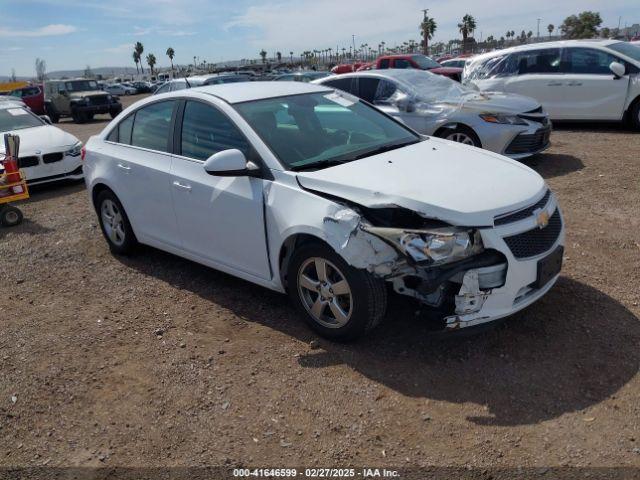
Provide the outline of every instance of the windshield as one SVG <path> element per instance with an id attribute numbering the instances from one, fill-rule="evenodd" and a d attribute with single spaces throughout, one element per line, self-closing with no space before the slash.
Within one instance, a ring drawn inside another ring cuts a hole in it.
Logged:
<path id="1" fill-rule="evenodd" d="M 396 77 L 398 81 L 402 83 L 402 88 L 408 96 L 412 97 L 416 100 L 428 103 L 457 103 L 463 95 L 477 92 L 463 86 L 459 83 L 443 76 L 415 70 L 406 70 Z"/>
<path id="2" fill-rule="evenodd" d="M 71 92 L 77 92 L 98 90 L 98 85 L 96 81 L 88 80 L 83 80 L 81 81 L 65 82 L 65 87 L 66 91 Z"/>
<path id="3" fill-rule="evenodd" d="M 18 108 L 12 108 L 0 109 L 0 130 L 2 132 L 40 126 L 44 125 L 44 122 L 39 118 L 28 111 L 24 108 Z"/>
<path id="4" fill-rule="evenodd" d="M 234 106 L 260 136 L 287 169 L 296 170 L 321 168 L 333 164 L 351 161 L 386 150 L 417 142 L 421 139 L 414 133 L 375 109 L 349 97 L 335 92 L 289 96 L 243 103 Z"/>
<path id="5" fill-rule="evenodd" d="M 621 42 L 610 45 L 607 47 L 638 62 L 640 62 L 640 45 L 635 45 L 625 42 Z"/>
<path id="6" fill-rule="evenodd" d="M 436 62 L 432 59 L 424 55 L 416 55 L 411 58 L 421 69 L 429 70 L 427 69 L 439 68 L 442 66 Z"/>

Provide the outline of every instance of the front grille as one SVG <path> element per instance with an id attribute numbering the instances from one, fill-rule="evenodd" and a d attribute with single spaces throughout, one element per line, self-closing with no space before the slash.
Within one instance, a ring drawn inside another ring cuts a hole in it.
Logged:
<path id="1" fill-rule="evenodd" d="M 560 215 L 559 209 L 556 209 L 555 213 L 550 217 L 548 225 L 544 228 L 537 228 L 515 235 L 503 238 L 511 251 L 516 258 L 527 258 L 539 255 L 550 250 L 557 240 L 560 234 L 562 227 L 562 221 Z"/>
<path id="2" fill-rule="evenodd" d="M 107 95 L 95 95 L 97 96 L 93 96 L 89 97 L 91 106 L 92 105 L 105 105 L 109 103 Z"/>
<path id="3" fill-rule="evenodd" d="M 516 136 L 507 148 L 505 154 L 522 154 L 535 152 L 541 150 L 548 144 L 551 130 L 548 128 L 542 128 L 531 134 L 526 134 L 522 133 Z"/>
<path id="4" fill-rule="evenodd" d="M 37 156 L 28 156 L 26 157 L 20 157 L 18 162 L 19 168 L 23 168 L 32 167 L 39 165 L 39 160 Z"/>
<path id="5" fill-rule="evenodd" d="M 494 218 L 494 225 L 496 226 L 503 225 L 519 221 L 532 216 L 535 210 L 543 208 L 548 202 L 551 195 L 551 191 L 547 189 L 545 195 L 537 202 L 533 205 L 518 211 L 502 215 Z"/>
<path id="6" fill-rule="evenodd" d="M 61 152 L 55 152 L 53 153 L 44 154 L 43 157 L 43 163 L 48 164 L 57 162 L 62 160 L 64 156 L 65 155 Z"/>

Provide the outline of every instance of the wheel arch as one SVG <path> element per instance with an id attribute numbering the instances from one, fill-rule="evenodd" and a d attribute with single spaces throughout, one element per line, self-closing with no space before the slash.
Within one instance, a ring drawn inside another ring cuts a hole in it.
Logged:
<path id="1" fill-rule="evenodd" d="M 335 251 L 331 245 L 319 236 L 305 232 L 297 232 L 287 236 L 280 246 L 278 254 L 278 266 L 280 281 L 286 292 L 288 286 L 287 281 L 287 273 L 290 260 L 293 253 L 302 246 L 314 243 L 325 245 Z"/>
<path id="2" fill-rule="evenodd" d="M 450 122 L 440 127 L 434 132 L 433 136 L 444 138 L 444 136 L 447 131 L 459 129 L 466 131 L 474 137 L 479 144 L 479 148 L 483 148 L 482 143 L 479 136 L 475 130 L 470 126 L 464 123 L 460 122 Z"/>

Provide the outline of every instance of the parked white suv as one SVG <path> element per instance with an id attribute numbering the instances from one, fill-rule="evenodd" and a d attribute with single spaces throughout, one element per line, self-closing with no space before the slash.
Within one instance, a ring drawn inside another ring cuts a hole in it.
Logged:
<path id="1" fill-rule="evenodd" d="M 552 120 L 620 121 L 627 117 L 636 129 L 640 129 L 640 47 L 624 42 L 609 40 L 575 40 L 526 45 L 493 52 L 475 57 L 467 62 L 462 82 L 483 91 L 499 91 L 524 94 L 534 98 L 541 102 Z"/>
<path id="2" fill-rule="evenodd" d="M 453 329 L 480 324 L 508 316 L 541 298 L 555 283 L 563 261 L 564 227 L 557 201 L 538 173 L 509 158 L 454 142 L 422 136 L 354 96 L 330 88 L 298 82 L 249 82 L 195 88 L 150 97 L 129 107 L 101 133 L 86 144 L 85 179 L 106 240 L 114 253 L 131 253 L 139 241 L 290 295 L 313 329 L 331 338 L 354 338 L 372 329 L 385 314 L 388 288 L 443 311 L 439 327 Z"/>

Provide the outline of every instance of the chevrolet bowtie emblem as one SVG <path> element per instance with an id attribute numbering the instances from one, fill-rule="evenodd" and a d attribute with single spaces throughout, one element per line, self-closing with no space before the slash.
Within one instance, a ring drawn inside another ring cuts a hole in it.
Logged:
<path id="1" fill-rule="evenodd" d="M 538 212 L 536 216 L 536 220 L 537 226 L 541 229 L 545 228 L 548 225 L 549 221 L 549 215 L 546 210 L 541 210 L 543 211 Z"/>

